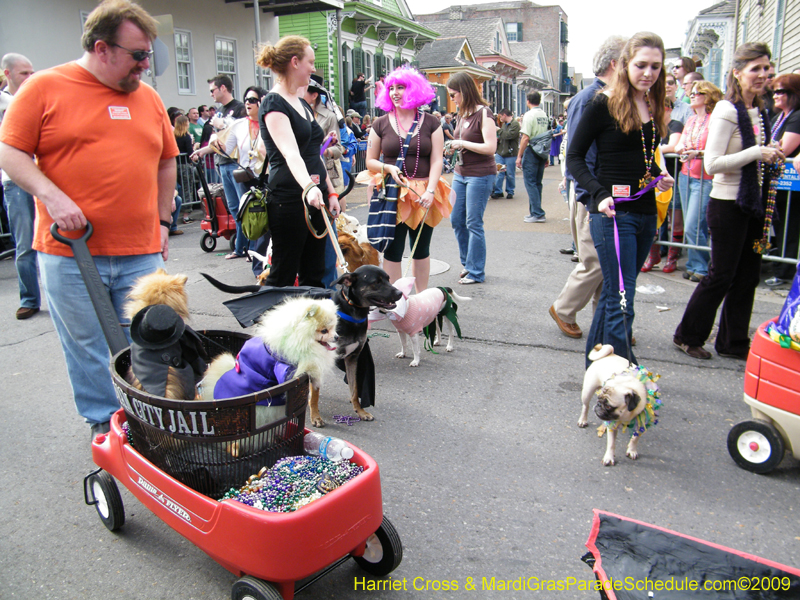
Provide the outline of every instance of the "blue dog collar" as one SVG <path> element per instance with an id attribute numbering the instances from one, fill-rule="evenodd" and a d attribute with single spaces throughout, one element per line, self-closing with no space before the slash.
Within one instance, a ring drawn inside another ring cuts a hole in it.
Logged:
<path id="1" fill-rule="evenodd" d="M 337 316 L 347 321 L 355 324 L 359 324 L 364 323 L 367 319 L 366 317 L 359 320 L 352 317 L 346 314 L 341 311 L 337 311 Z"/>

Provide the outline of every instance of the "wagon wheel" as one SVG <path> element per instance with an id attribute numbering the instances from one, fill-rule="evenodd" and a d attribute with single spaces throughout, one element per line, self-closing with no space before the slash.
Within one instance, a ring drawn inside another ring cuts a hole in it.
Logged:
<path id="1" fill-rule="evenodd" d="M 382 523 L 378 530 L 367 539 L 364 554 L 360 557 L 353 557 L 356 562 L 362 569 L 371 574 L 379 577 L 386 576 L 397 568 L 402 560 L 403 553 L 402 544 L 396 529 L 384 515 Z"/>
<path id="2" fill-rule="evenodd" d="M 209 233 L 205 233 L 201 238 L 200 243 L 201 248 L 206 252 L 213 252 L 216 247 L 217 242 L 215 238 Z"/>
<path id="3" fill-rule="evenodd" d="M 784 455 L 785 447 L 783 438 L 773 425 L 762 421 L 745 421 L 734 426 L 729 433 L 727 443 L 729 452 L 734 461 L 741 467 L 752 472 L 761 474 L 770 473 L 781 461 Z"/>
<path id="4" fill-rule="evenodd" d="M 119 529 L 124 525 L 125 519 L 124 509 L 122 499 L 116 483 L 112 476 L 105 471 L 100 471 L 88 477 L 89 485 L 98 515 L 106 528 L 113 532 Z"/>
<path id="5" fill-rule="evenodd" d="M 282 600 L 282 595 L 271 584 L 251 576 L 244 576 L 235 582 L 232 588 L 231 595 L 232 600 Z"/>

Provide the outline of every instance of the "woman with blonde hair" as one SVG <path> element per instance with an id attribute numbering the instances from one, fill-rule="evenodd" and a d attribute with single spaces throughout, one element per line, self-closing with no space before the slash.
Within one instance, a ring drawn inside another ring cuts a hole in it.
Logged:
<path id="1" fill-rule="evenodd" d="M 662 180 L 655 181 L 662 173 L 654 157 L 662 136 L 666 136 L 665 101 L 664 45 L 660 37 L 650 32 L 640 32 L 631 37 L 623 48 L 611 83 L 587 105 L 577 127 L 570 134 L 570 143 L 567 155 L 567 168 L 580 186 L 588 192 L 587 208 L 590 215 L 590 228 L 603 273 L 603 288 L 587 340 L 586 354 L 597 344 L 611 344 L 619 355 L 627 355 L 635 363 L 631 345 L 631 333 L 634 316 L 634 298 L 637 276 L 646 259 L 656 231 L 657 212 L 654 187 L 665 192 L 675 183 L 666 171 Z M 596 143 L 597 159 L 593 176 L 586 162 L 586 153 Z M 624 284 L 626 302 L 624 308 L 620 300 L 621 283 Z M 615 242 L 615 228 L 618 229 L 619 253 Z"/>
<path id="2" fill-rule="evenodd" d="M 329 243 L 321 210 L 328 208 L 335 217 L 339 212 L 338 196 L 333 190 L 319 152 L 326 134 L 314 118 L 313 111 L 304 98 L 311 74 L 315 72 L 315 56 L 309 40 L 299 36 L 285 36 L 275 45 L 267 45 L 262 48 L 257 61 L 260 67 L 271 69 L 276 76 L 276 82 L 261 104 L 259 115 L 261 134 L 266 147 L 269 164 L 269 191 L 268 214 L 273 247 L 271 270 L 265 285 L 278 286 L 292 286 L 297 276 L 301 286 L 323 287 L 325 244 Z"/>
<path id="3" fill-rule="evenodd" d="M 690 106 L 696 114 L 687 120 L 680 140 L 675 149 L 682 163 L 680 189 L 686 204 L 683 208 L 684 222 L 684 240 L 687 245 L 708 246 L 708 229 L 706 213 L 711 191 L 711 177 L 703 167 L 703 158 L 708 136 L 708 122 L 717 102 L 722 99 L 722 92 L 712 83 L 705 81 L 698 81 L 694 85 L 690 94 Z M 709 255 L 707 251 L 689 248 L 684 278 L 697 283 L 708 274 Z"/>
<path id="4" fill-rule="evenodd" d="M 430 274 L 430 243 L 434 227 L 450 214 L 449 185 L 441 179 L 444 142 L 440 121 L 430 114 L 423 112 L 420 107 L 430 102 L 435 95 L 433 88 L 419 71 L 403 65 L 394 70 L 385 78 L 384 87 L 376 99 L 376 107 L 387 113 L 374 120 L 370 129 L 367 147 L 366 165 L 374 183 L 382 185 L 384 173 L 403 186 L 397 199 L 397 222 L 393 239 L 385 249 L 383 265 L 392 283 L 401 277 L 401 264 L 407 237 L 412 248 L 412 274 L 416 279 L 416 288 L 419 293 L 427 288 Z M 387 185 L 387 194 L 393 191 Z"/>
<path id="5" fill-rule="evenodd" d="M 456 198 L 452 211 L 451 220 L 459 248 L 460 259 L 463 266 L 458 283 L 465 284 L 482 283 L 485 279 L 486 247 L 483 217 L 496 177 L 495 154 L 497 146 L 497 130 L 495 120 L 487 101 L 483 99 L 473 77 L 462 72 L 451 76 L 447 83 L 449 96 L 458 107 L 458 116 L 450 149 L 459 153 L 452 185 Z"/>
<path id="6" fill-rule="evenodd" d="M 711 237 L 711 259 L 708 275 L 701 280 L 688 302 L 682 319 L 675 332 L 673 342 L 678 349 L 695 359 L 710 359 L 712 354 L 702 347 L 712 332 L 718 308 L 723 304 L 714 348 L 720 356 L 745 360 L 750 352 L 749 326 L 756 289 L 760 280 L 761 256 L 754 245 L 762 236 L 769 183 L 769 165 L 784 157 L 779 148 L 770 145 L 770 125 L 761 97 L 765 87 L 770 66 L 770 51 L 765 43 L 746 43 L 736 49 L 728 76 L 725 99 L 717 102 L 710 120 L 703 167 L 714 178 L 706 216 Z"/>

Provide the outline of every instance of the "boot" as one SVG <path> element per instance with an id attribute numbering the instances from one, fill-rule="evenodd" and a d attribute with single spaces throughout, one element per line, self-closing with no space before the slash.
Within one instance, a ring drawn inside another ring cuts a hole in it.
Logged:
<path id="1" fill-rule="evenodd" d="M 666 263 L 662 269 L 662 273 L 670 273 L 674 272 L 677 268 L 677 263 L 679 255 L 680 248 L 676 247 L 670 247 L 669 249 Z"/>
<path id="2" fill-rule="evenodd" d="M 653 244 L 650 250 L 649 255 L 640 271 L 643 272 L 647 272 L 651 271 L 654 266 L 660 263 L 661 260 L 659 246 L 658 244 Z"/>

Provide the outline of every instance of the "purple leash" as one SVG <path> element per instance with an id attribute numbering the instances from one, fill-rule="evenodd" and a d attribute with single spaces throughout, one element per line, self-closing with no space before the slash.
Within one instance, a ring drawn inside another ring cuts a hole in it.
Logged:
<path id="1" fill-rule="evenodd" d="M 618 271 L 620 302 L 624 322 L 625 320 L 625 312 L 627 305 L 626 294 L 621 266 L 621 259 L 619 237 L 618 228 L 615 216 L 613 218 L 615 248 L 618 265 Z M 664 178 L 664 173 L 655 178 L 643 189 L 632 196 L 624 198 L 611 198 L 616 206 L 616 202 L 624 202 L 637 200 L 656 186 L 660 180 Z M 632 363 L 630 359 L 631 355 L 630 347 L 628 347 L 628 360 Z M 626 341 L 629 345 L 629 341 L 626 335 Z M 628 325 L 625 323 L 626 331 Z"/>

